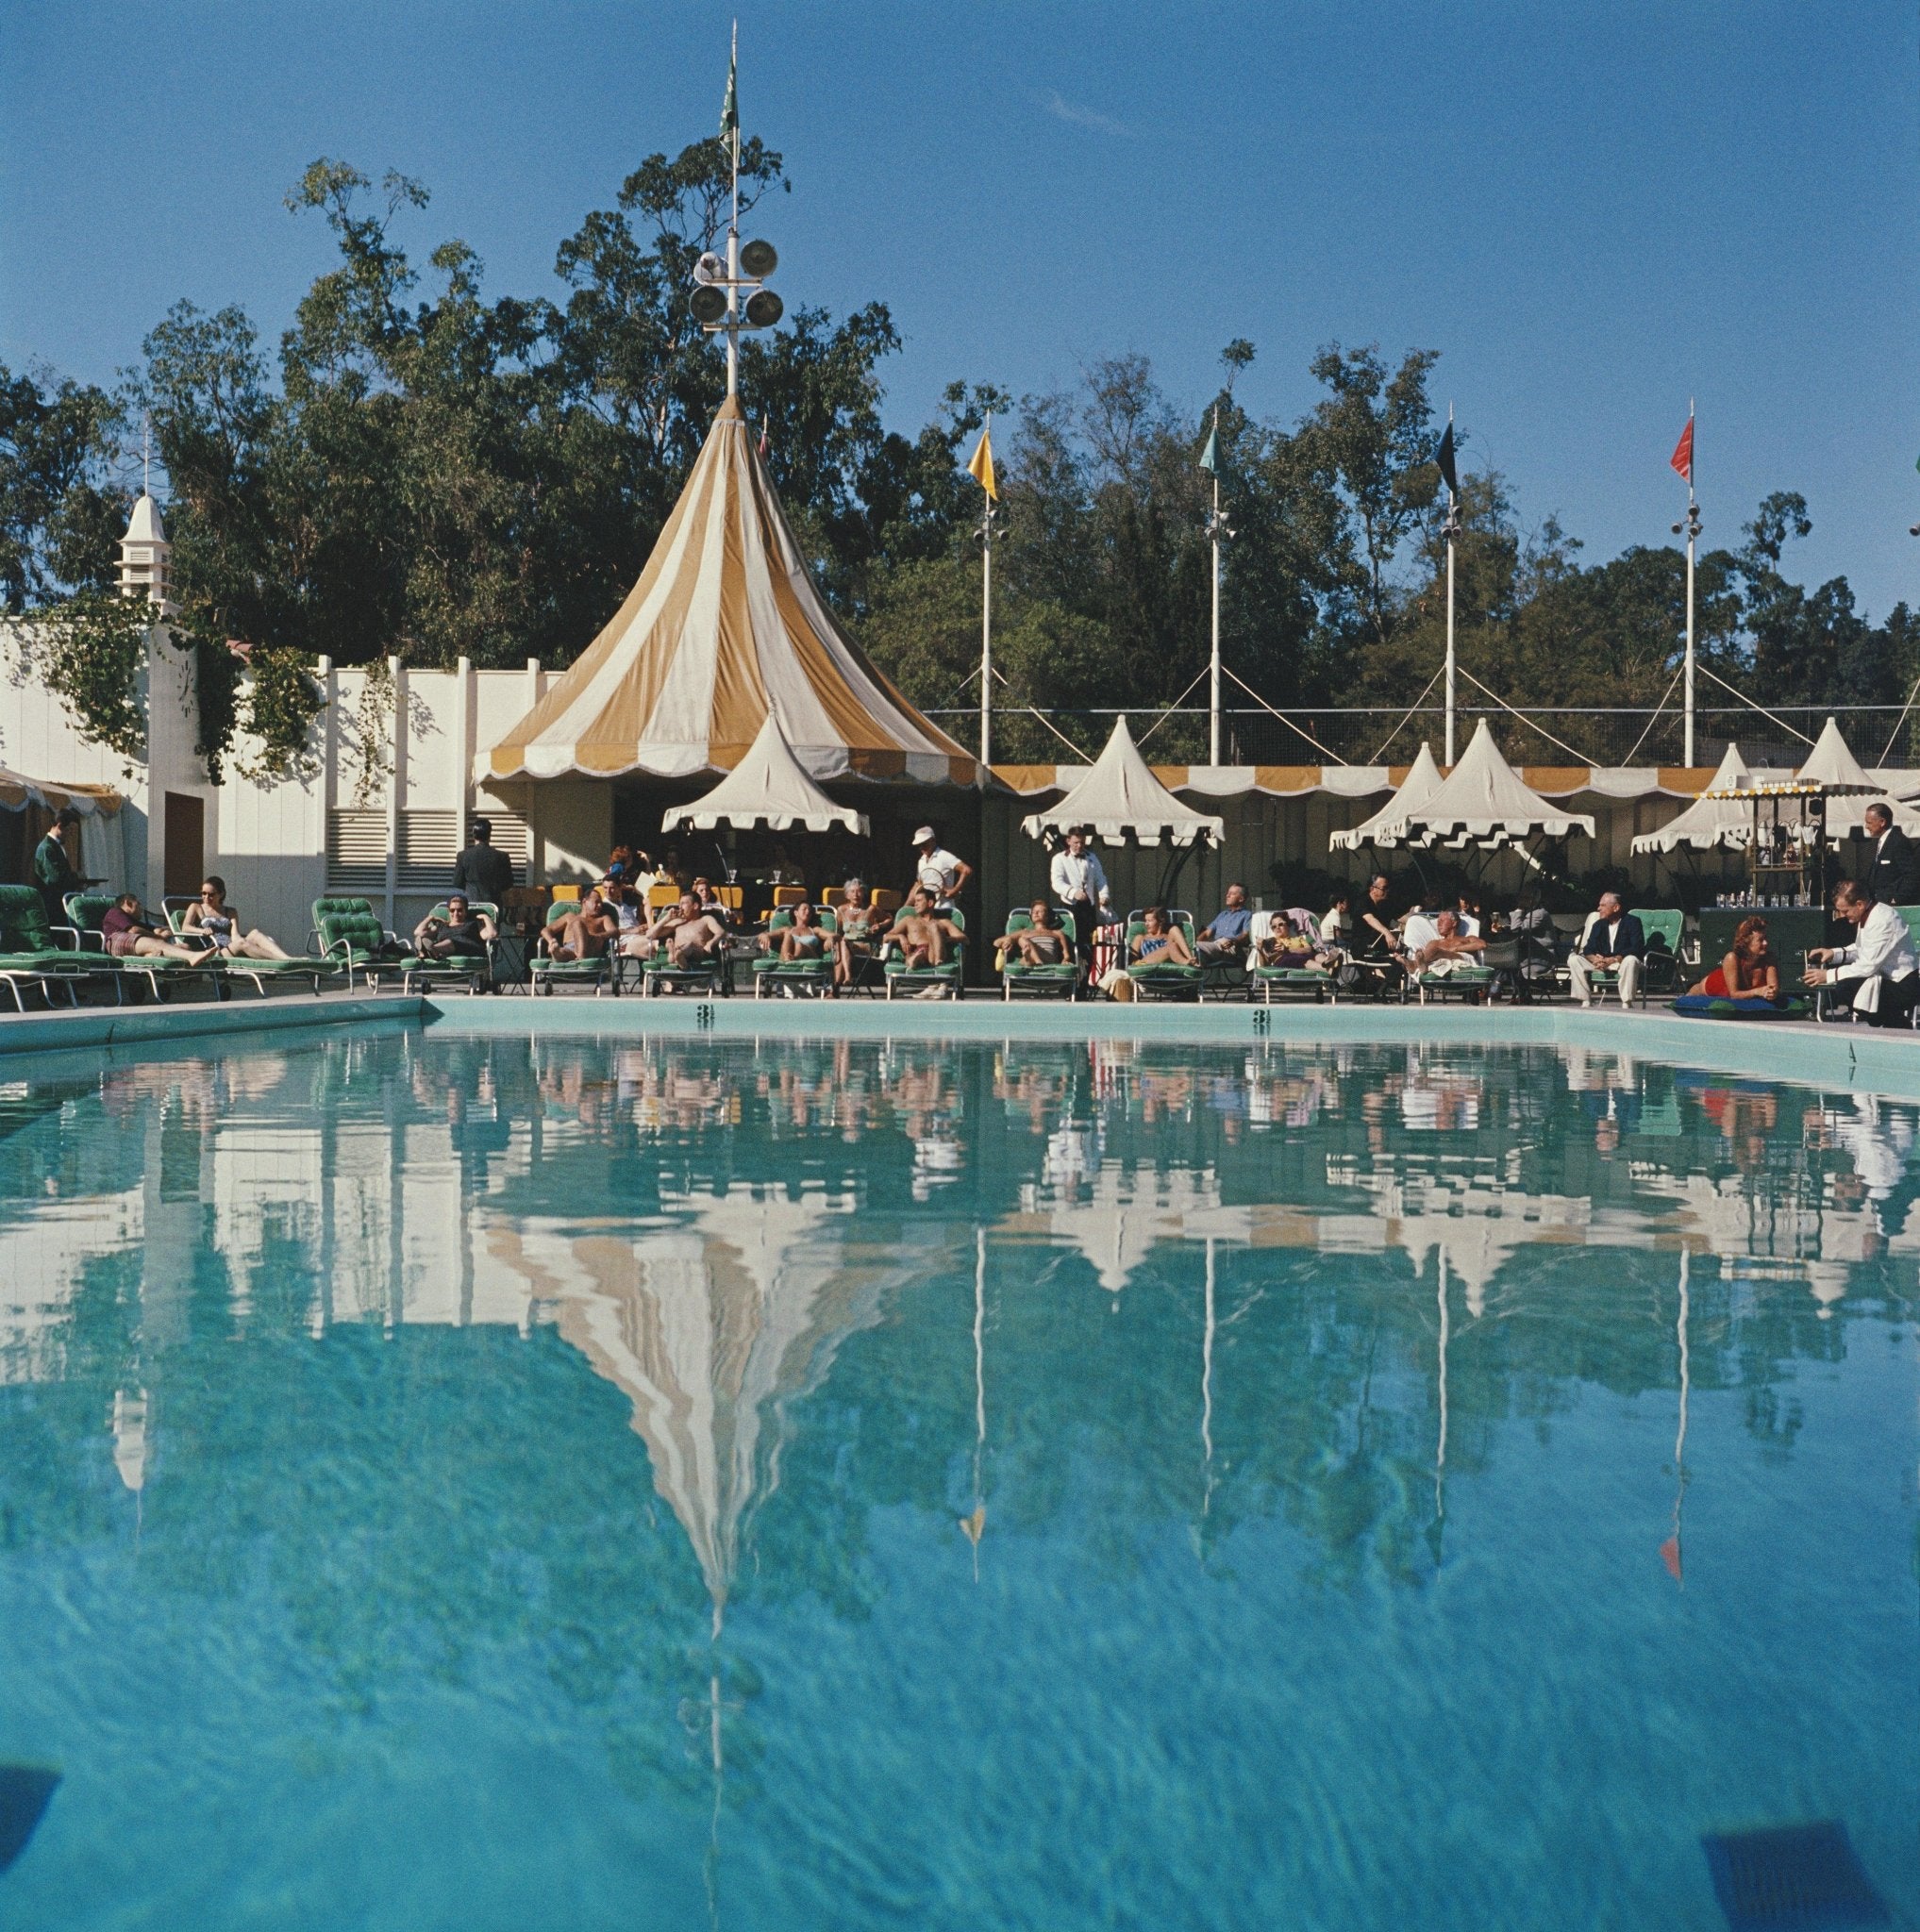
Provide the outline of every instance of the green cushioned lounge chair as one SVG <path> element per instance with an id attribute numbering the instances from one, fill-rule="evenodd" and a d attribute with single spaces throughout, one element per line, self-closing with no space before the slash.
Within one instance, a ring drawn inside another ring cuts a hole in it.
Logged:
<path id="1" fill-rule="evenodd" d="M 117 895 L 79 892 L 68 894 L 63 901 L 69 924 L 64 930 L 73 934 L 80 949 L 91 957 L 98 954 L 104 966 L 112 970 L 116 976 L 116 1001 L 124 1000 L 124 986 L 128 979 L 143 978 L 156 1004 L 163 998 L 162 988 L 166 983 L 193 982 L 210 986 L 218 993 L 216 963 L 210 958 L 187 961 L 157 957 L 127 955 L 116 958 L 106 955 L 102 923 L 108 910 L 117 903 Z M 174 929 L 172 913 L 167 914 L 170 930 Z"/>
<path id="2" fill-rule="evenodd" d="M 530 990 L 533 994 L 550 996 L 558 985 L 591 985 L 596 997 L 609 987 L 617 995 L 620 984 L 612 970 L 616 962 L 617 937 L 609 941 L 607 950 L 598 956 L 581 959 L 560 961 L 544 953 L 536 953 L 527 959 Z M 578 909 L 578 901 L 559 900 L 549 908 L 544 926 L 551 928 Z"/>
<path id="3" fill-rule="evenodd" d="M 313 930 L 318 952 L 327 970 L 344 975 L 350 991 L 358 974 L 375 991 L 389 980 L 402 981 L 409 962 L 393 935 L 381 925 L 370 900 L 362 897 L 325 897 L 312 902 Z"/>
<path id="4" fill-rule="evenodd" d="M 755 998 L 772 997 L 805 990 L 816 996 L 831 996 L 833 990 L 834 942 L 839 931 L 836 914 L 830 907 L 818 908 L 819 929 L 824 937 L 821 956 L 815 959 L 782 961 L 773 951 L 754 958 L 751 962 Z M 793 926 L 792 908 L 776 908 L 768 922 L 767 936 L 776 946 L 778 935 Z"/>
<path id="5" fill-rule="evenodd" d="M 1640 919 L 1648 943 L 1642 974 L 1643 1000 L 1645 992 L 1671 993 L 1678 990 L 1680 974 L 1679 954 L 1684 925 L 1684 913 L 1677 909 L 1635 909 L 1635 916 Z"/>
<path id="6" fill-rule="evenodd" d="M 955 945 L 953 955 L 938 966 L 908 967 L 900 941 L 890 932 L 883 944 L 882 962 L 886 999 L 913 996 L 939 990 L 949 999 L 959 1000 L 962 984 L 965 946 L 964 940 Z M 963 936 L 965 932 L 965 917 L 958 907 L 945 906 L 937 909 L 938 916 L 947 918 Z"/>
<path id="7" fill-rule="evenodd" d="M 309 980 L 316 996 L 321 992 L 323 980 L 334 976 L 333 969 L 324 960 L 311 955 L 281 960 L 237 958 L 209 947 L 205 958 L 190 968 L 165 960 L 130 960 L 124 963 L 139 968 L 174 966 L 178 970 L 217 973 L 224 978 L 249 979 L 264 998 L 269 981 L 302 978 Z M 184 926 L 185 914 L 196 901 L 184 899 L 163 903 L 171 932 L 190 943 L 199 936 Z"/>
<path id="8" fill-rule="evenodd" d="M 1250 935 L 1251 949 L 1246 969 L 1249 999 L 1268 1006 L 1277 999 L 1305 999 L 1336 1002 L 1334 973 L 1328 968 L 1316 968 L 1294 964 L 1264 964 L 1259 958 L 1259 945 L 1285 921 L 1285 913 L 1256 913 Z"/>
<path id="9" fill-rule="evenodd" d="M 1134 987 L 1136 999 L 1199 1000 L 1205 970 L 1198 965 L 1151 963 L 1127 965 L 1126 971 Z M 1125 933 L 1123 957 L 1131 959 L 1135 941 L 1146 934 L 1143 912 L 1129 913 Z M 1190 911 L 1169 910 L 1169 925 L 1183 932 L 1190 949 L 1195 946 L 1194 926 Z"/>
<path id="10" fill-rule="evenodd" d="M 25 1012 L 24 990 L 35 989 L 51 1007 L 55 987 L 61 989 L 70 1004 L 77 1005 L 77 987 L 89 978 L 112 979 L 117 983 L 117 963 L 97 953 L 82 951 L 76 942 L 62 947 L 48 923 L 39 889 L 25 885 L 0 886 L 0 981 L 9 989 L 18 1010 Z"/>
<path id="11" fill-rule="evenodd" d="M 1076 949 L 1078 935 L 1074 913 L 1057 908 L 1055 916 L 1065 942 L 1066 957 L 1060 965 L 1034 966 L 1024 963 L 1010 947 L 1001 970 L 1004 1000 L 1010 1002 L 1018 996 L 1055 997 L 1064 994 L 1070 1001 L 1077 1000 L 1082 977 Z M 1008 937 L 1031 928 L 1031 912 L 1027 908 L 1015 908 L 1009 913 L 1004 931 Z"/>
<path id="12" fill-rule="evenodd" d="M 1419 1004 L 1441 1003 L 1450 998 L 1463 1001 L 1490 997 L 1499 976 L 1496 969 L 1483 965 L 1466 965 L 1457 960 L 1444 972 L 1409 970 L 1402 986 L 1402 1002 L 1416 996 Z"/>
<path id="13" fill-rule="evenodd" d="M 444 960 L 414 955 L 405 964 L 401 976 L 403 991 L 410 992 L 418 987 L 465 988 L 471 994 L 480 992 L 492 980 L 493 948 L 490 944 L 484 957 Z M 498 930 L 499 908 L 493 903 L 468 900 L 470 913 L 491 920 Z M 445 920 L 449 908 L 446 900 L 433 906 L 426 917 Z"/>

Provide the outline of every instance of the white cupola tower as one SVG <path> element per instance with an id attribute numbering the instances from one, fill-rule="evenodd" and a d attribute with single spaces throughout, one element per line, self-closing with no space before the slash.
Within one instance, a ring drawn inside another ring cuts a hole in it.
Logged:
<path id="1" fill-rule="evenodd" d="M 171 597 L 171 544 L 167 541 L 159 507 L 144 490 L 134 505 L 126 534 L 122 540 L 119 586 L 123 597 L 143 598 L 157 606 L 162 618 L 175 615 L 177 608 Z"/>

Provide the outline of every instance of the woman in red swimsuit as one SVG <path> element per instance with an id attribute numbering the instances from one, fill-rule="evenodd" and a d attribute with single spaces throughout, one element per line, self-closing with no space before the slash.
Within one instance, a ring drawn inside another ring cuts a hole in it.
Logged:
<path id="1" fill-rule="evenodd" d="M 1692 991 L 1695 995 L 1740 1000 L 1762 1000 L 1778 1005 L 1781 999 L 1778 960 L 1771 950 L 1765 918 L 1751 915 L 1739 923 L 1732 945 L 1720 966 Z"/>

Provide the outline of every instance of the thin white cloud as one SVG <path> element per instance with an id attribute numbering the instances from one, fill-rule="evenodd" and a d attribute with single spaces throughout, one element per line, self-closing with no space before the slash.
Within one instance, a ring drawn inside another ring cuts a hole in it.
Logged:
<path id="1" fill-rule="evenodd" d="M 1120 121 L 1092 108 L 1067 101 L 1058 91 L 1052 91 L 1045 103 L 1046 110 L 1056 118 L 1071 125 L 1087 127 L 1110 136 L 1132 139 L 1134 130 Z"/>

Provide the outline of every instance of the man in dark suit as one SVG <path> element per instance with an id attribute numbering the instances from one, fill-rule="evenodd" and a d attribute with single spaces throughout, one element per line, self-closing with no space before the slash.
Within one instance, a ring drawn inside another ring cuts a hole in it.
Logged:
<path id="1" fill-rule="evenodd" d="M 453 890 L 467 893 L 471 899 L 499 907 L 514 882 L 514 868 L 510 859 L 493 846 L 491 822 L 484 818 L 476 818 L 472 824 L 472 842 L 457 856 L 453 877 Z"/>
<path id="2" fill-rule="evenodd" d="M 1891 808 L 1878 801 L 1865 808 L 1865 836 L 1873 851 L 1865 881 L 1878 902 L 1892 905 L 1920 904 L 1920 855 L 1912 840 L 1895 824 Z"/>
<path id="3" fill-rule="evenodd" d="M 1619 895 L 1609 891 L 1601 895 L 1596 911 L 1590 916 L 1578 945 L 1567 961 L 1573 992 L 1582 1007 L 1592 1006 L 1591 974 L 1596 969 L 1616 971 L 1618 991 L 1623 1007 L 1630 1005 L 1637 993 L 1645 953 L 1645 936 L 1638 917 L 1625 910 Z"/>

